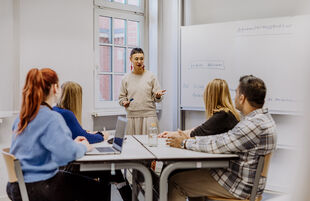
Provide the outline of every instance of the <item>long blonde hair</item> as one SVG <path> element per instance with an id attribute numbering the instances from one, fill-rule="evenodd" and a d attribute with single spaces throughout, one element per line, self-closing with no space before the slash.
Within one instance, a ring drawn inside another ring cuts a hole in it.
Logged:
<path id="1" fill-rule="evenodd" d="M 239 122 L 240 118 L 239 113 L 237 112 L 232 103 L 232 102 L 227 82 L 225 80 L 221 79 L 215 79 L 208 83 L 208 84 L 205 89 L 204 94 L 204 100 L 206 112 L 206 115 L 207 119 L 211 117 L 215 112 L 223 111 L 228 112 L 230 111 L 236 118 Z"/>
<path id="2" fill-rule="evenodd" d="M 82 123 L 81 119 L 82 115 L 82 88 L 78 83 L 70 81 L 63 83 L 61 87 L 62 88 L 62 92 L 60 100 L 58 104 L 58 107 L 72 111 L 75 115 L 80 124 Z"/>

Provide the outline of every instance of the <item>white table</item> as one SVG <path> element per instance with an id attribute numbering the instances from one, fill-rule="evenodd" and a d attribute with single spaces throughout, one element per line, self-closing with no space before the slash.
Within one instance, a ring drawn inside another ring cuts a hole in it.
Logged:
<path id="1" fill-rule="evenodd" d="M 145 179 L 145 201 L 152 201 L 152 179 L 151 174 L 149 168 L 145 167 L 142 163 L 148 160 L 154 160 L 155 156 L 148 151 L 145 147 L 131 136 L 127 136 L 127 138 L 124 142 L 123 149 L 121 154 L 103 155 L 86 155 L 74 162 L 80 164 L 80 171 L 98 171 L 102 170 L 125 169 L 134 169 L 140 171 L 143 175 Z M 137 199 L 136 191 L 136 186 L 133 181 L 133 200 Z M 93 144 L 94 147 L 99 146 L 112 146 L 105 142 Z"/>
<path id="2" fill-rule="evenodd" d="M 171 172 L 178 169 L 208 168 L 228 168 L 230 160 L 238 158 L 238 155 L 232 154 L 212 154 L 200 152 L 192 151 L 184 149 L 173 148 L 166 145 L 166 138 L 159 138 L 157 147 L 148 147 L 147 135 L 135 135 L 134 137 L 150 151 L 156 158 L 156 160 L 166 161 L 169 165 L 164 168 L 160 176 L 160 187 L 159 191 L 160 201 L 166 201 L 168 196 L 168 178 Z"/>

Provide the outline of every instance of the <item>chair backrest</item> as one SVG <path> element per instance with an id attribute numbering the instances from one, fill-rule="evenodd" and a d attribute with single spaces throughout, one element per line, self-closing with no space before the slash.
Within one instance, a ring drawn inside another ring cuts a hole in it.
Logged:
<path id="1" fill-rule="evenodd" d="M 271 155 L 271 153 L 268 154 L 264 156 L 260 156 L 259 159 L 258 166 L 256 171 L 255 178 L 252 190 L 251 195 L 249 200 L 251 201 L 255 201 L 256 196 L 258 188 L 260 178 L 263 176 L 263 177 L 267 177 L 268 172 L 269 168 L 270 161 Z"/>
<path id="2" fill-rule="evenodd" d="M 264 165 L 263 170 L 261 174 L 261 176 L 266 177 L 267 177 L 268 173 L 269 167 L 271 156 L 272 154 L 270 153 L 266 155 L 265 154 L 264 161 Z"/>
<path id="3" fill-rule="evenodd" d="M 10 154 L 9 151 L 11 149 L 7 148 L 4 148 L 2 151 L 2 155 L 5 161 L 6 166 L 8 174 L 8 181 L 11 182 L 17 182 L 17 178 L 16 176 L 14 164 L 14 160 L 17 159 L 13 156 L 15 155 Z"/>
<path id="4" fill-rule="evenodd" d="M 6 164 L 8 175 L 8 181 L 12 183 L 14 182 L 18 182 L 19 187 L 21 195 L 23 201 L 29 201 L 29 200 L 25 184 L 21 167 L 19 160 L 15 158 L 15 156 L 9 153 L 10 149 L 11 148 L 4 148 L 1 152 Z"/>
<path id="5" fill-rule="evenodd" d="M 260 178 L 263 177 L 267 177 L 269 167 L 271 156 L 272 154 L 270 153 L 264 156 L 260 156 L 259 159 L 258 165 L 256 171 L 255 178 L 251 194 L 249 199 L 247 200 L 232 199 L 215 197 L 208 197 L 209 200 L 213 200 L 230 201 L 260 201 L 262 200 L 262 196 L 260 196 L 256 197 L 259 181 Z"/>

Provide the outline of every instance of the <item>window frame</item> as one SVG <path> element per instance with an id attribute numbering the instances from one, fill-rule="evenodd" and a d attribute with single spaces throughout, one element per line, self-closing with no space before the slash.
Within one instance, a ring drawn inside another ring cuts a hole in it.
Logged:
<path id="1" fill-rule="evenodd" d="M 114 58 L 113 54 L 114 50 L 114 47 L 125 47 L 126 56 L 125 60 L 126 66 L 127 70 L 127 56 L 128 49 L 134 46 L 128 46 L 127 42 L 125 45 L 114 45 L 114 41 L 113 34 L 114 34 L 113 25 L 111 28 L 112 40 L 112 44 L 103 44 L 99 42 L 99 16 L 111 17 L 112 23 L 114 18 L 121 19 L 128 21 L 135 21 L 139 22 L 140 31 L 139 34 L 139 39 L 140 43 L 139 47 L 144 48 L 145 40 L 144 35 L 146 27 L 145 24 L 145 18 L 144 14 L 140 13 L 130 12 L 127 10 L 115 10 L 114 7 L 107 7 L 95 6 L 94 13 L 94 46 L 95 56 L 94 85 L 94 98 L 95 96 L 94 102 L 95 110 L 104 110 L 106 114 L 114 114 L 116 115 L 121 114 L 125 114 L 124 108 L 119 105 L 118 100 L 113 100 L 114 96 L 112 95 L 112 101 L 103 101 L 99 99 L 100 94 L 99 83 L 99 75 L 103 74 L 107 75 L 108 74 L 114 75 L 121 74 L 127 75 L 128 71 L 124 73 L 114 73 Z M 100 66 L 100 45 L 104 45 L 112 47 L 111 62 L 112 72 L 99 72 Z M 102 1 L 101 2 L 123 5 L 121 3 Z M 111 82 L 112 92 L 114 89 L 114 83 L 112 78 Z M 128 33 L 126 28 L 126 34 L 125 36 L 127 41 Z M 140 2 L 144 2 L 143 0 Z"/>
<path id="2" fill-rule="evenodd" d="M 140 5 L 139 7 L 134 5 L 123 4 L 118 2 L 112 2 L 105 0 L 94 0 L 94 4 L 101 7 L 110 8 L 119 10 L 128 11 L 136 12 L 144 14 L 145 12 L 144 13 L 145 4 L 145 0 L 140 0 Z"/>

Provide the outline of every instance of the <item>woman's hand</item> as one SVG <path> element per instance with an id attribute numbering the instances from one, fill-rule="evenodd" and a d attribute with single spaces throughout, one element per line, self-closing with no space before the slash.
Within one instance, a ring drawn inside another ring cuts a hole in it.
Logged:
<path id="1" fill-rule="evenodd" d="M 167 141 L 166 139 L 166 144 L 170 146 L 170 147 L 181 148 L 181 143 L 182 145 L 183 140 L 188 139 L 190 138 L 183 132 L 184 131 L 178 130 L 178 134 L 176 136 L 168 137 Z"/>
<path id="2" fill-rule="evenodd" d="M 89 143 L 86 138 L 82 136 L 79 136 L 74 139 L 74 140 L 76 143 L 83 144 L 87 147 L 87 150 L 88 152 L 92 150 L 93 148 Z"/>
<path id="3" fill-rule="evenodd" d="M 105 141 L 108 140 L 110 134 L 108 133 L 110 132 L 105 131 L 101 132 L 103 133 L 103 136 Z"/>
<path id="4" fill-rule="evenodd" d="M 166 138 L 176 136 L 178 136 L 178 132 L 176 131 L 165 131 L 163 132 L 159 134 L 158 133 L 158 138 Z"/>
<path id="5" fill-rule="evenodd" d="M 160 99 L 162 95 L 163 96 L 165 94 L 166 90 L 160 90 L 156 92 L 155 95 L 157 99 Z"/>
<path id="6" fill-rule="evenodd" d="M 122 105 L 126 108 L 129 106 L 130 102 L 131 101 L 124 101 L 123 100 Z"/>

